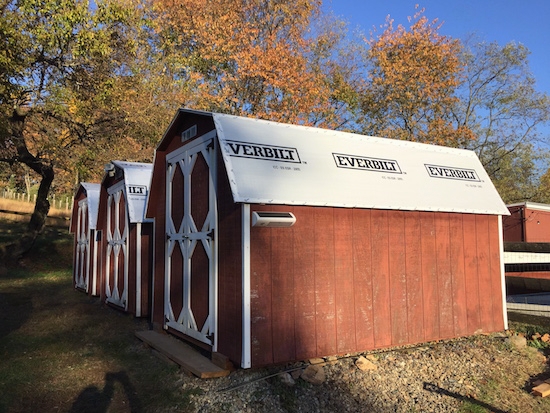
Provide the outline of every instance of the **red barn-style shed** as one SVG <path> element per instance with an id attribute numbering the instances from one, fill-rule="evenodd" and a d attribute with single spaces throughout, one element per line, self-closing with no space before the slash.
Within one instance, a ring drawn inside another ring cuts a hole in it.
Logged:
<path id="1" fill-rule="evenodd" d="M 155 219 L 155 249 L 153 325 L 229 358 L 235 365 L 247 368 L 327 356 L 502 330 L 506 325 L 502 255 L 501 216 L 509 213 L 475 154 L 470 151 L 372 137 L 205 112 L 181 109 L 176 115 L 156 150 L 151 189 L 145 216 Z"/>
<path id="2" fill-rule="evenodd" d="M 510 215 L 503 218 L 504 242 L 513 242 L 546 243 L 550 242 L 550 205 L 531 202 L 522 202 L 508 205 Z"/>
<path id="3" fill-rule="evenodd" d="M 70 226 L 70 232 L 74 234 L 73 269 L 73 283 L 75 288 L 94 296 L 99 295 L 98 280 L 100 256 L 99 253 L 99 244 L 96 231 L 99 202 L 100 184 L 82 182 L 75 193 L 72 210 Z"/>
<path id="4" fill-rule="evenodd" d="M 98 228 L 102 233 L 102 280 L 101 298 L 110 305 L 139 317 L 149 316 L 151 275 L 153 260 L 153 247 L 152 242 L 153 222 L 143 217 L 152 174 L 152 164 L 132 162 L 113 161 L 105 167 L 106 173 L 101 184 L 98 220 Z"/>

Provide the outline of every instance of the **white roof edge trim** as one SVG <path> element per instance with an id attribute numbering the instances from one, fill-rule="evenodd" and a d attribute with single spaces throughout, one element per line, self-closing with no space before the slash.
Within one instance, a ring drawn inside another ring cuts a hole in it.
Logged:
<path id="1" fill-rule="evenodd" d="M 218 134 L 221 152 L 235 202 L 286 205 L 301 205 L 447 212 L 498 215 L 510 214 L 476 155 L 473 151 L 405 141 L 399 141 L 355 134 L 214 113 L 213 118 Z"/>
<path id="2" fill-rule="evenodd" d="M 515 203 L 511 204 L 507 204 L 507 207 L 513 207 L 522 206 L 526 208 L 543 211 L 550 211 L 550 204 L 546 204 L 531 202 L 526 201 L 526 202 Z"/>

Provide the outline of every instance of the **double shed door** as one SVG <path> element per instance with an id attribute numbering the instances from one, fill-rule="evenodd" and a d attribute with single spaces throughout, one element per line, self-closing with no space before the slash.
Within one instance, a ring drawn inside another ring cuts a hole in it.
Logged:
<path id="1" fill-rule="evenodd" d="M 113 304 L 127 310 L 128 308 L 128 276 L 129 254 L 129 221 L 124 186 L 124 182 L 122 181 L 108 188 L 107 211 L 107 222 L 106 233 L 107 243 L 105 275 L 105 286 L 106 302 Z"/>
<path id="2" fill-rule="evenodd" d="M 75 255 L 74 276 L 75 287 L 88 292 L 90 273 L 90 244 L 91 232 L 89 227 L 88 212 L 88 206 L 87 197 L 78 202 L 78 204 L 76 238 Z"/>
<path id="3" fill-rule="evenodd" d="M 196 139 L 167 155 L 166 200 L 166 227 L 165 286 L 164 301 L 165 329 L 172 329 L 212 347 L 212 352 L 217 350 L 216 332 L 217 328 L 217 239 L 216 168 L 215 133 L 211 132 Z"/>

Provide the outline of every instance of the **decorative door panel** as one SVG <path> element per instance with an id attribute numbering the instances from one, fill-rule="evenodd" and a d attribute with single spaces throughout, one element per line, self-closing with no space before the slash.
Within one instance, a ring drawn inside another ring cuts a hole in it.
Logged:
<path id="1" fill-rule="evenodd" d="M 128 308 L 127 295 L 128 297 L 128 244 L 129 222 L 123 185 L 118 185 L 108 190 L 109 194 L 107 202 L 107 229 L 106 234 L 107 240 L 106 263 L 106 301 L 126 309 Z"/>
<path id="2" fill-rule="evenodd" d="M 75 286 L 88 292 L 89 279 L 90 273 L 90 233 L 88 217 L 88 206 L 87 199 L 84 199 L 78 202 L 77 229 L 77 239 L 75 255 L 75 261 L 74 276 Z"/>
<path id="3" fill-rule="evenodd" d="M 215 347 L 217 280 L 217 271 L 215 237 L 217 218 L 214 175 L 215 163 L 214 142 L 212 138 L 206 139 L 199 139 L 168 155 L 167 159 L 166 216 L 167 241 L 166 252 L 165 328 L 171 328 L 202 342 Z"/>

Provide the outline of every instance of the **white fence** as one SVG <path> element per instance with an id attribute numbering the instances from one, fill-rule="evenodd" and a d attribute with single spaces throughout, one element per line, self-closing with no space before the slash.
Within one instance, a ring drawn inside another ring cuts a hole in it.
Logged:
<path id="1" fill-rule="evenodd" d="M 9 199 L 22 202 L 35 203 L 37 195 L 36 194 L 32 195 L 31 194 L 18 192 L 8 189 L 0 189 L 0 198 Z M 55 194 L 48 198 L 50 202 L 51 207 L 58 209 L 71 210 L 74 198 L 65 196 L 66 197 L 58 197 L 56 200 Z"/>

